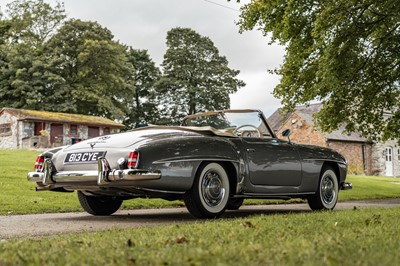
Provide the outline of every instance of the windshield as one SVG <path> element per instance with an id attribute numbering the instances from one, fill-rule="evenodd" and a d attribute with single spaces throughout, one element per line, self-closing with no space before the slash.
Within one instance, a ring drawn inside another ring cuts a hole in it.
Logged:
<path id="1" fill-rule="evenodd" d="M 271 136 L 267 126 L 258 111 L 240 112 L 235 112 L 221 111 L 219 112 L 211 112 L 197 115 L 189 116 L 184 120 L 182 125 L 187 126 L 199 127 L 210 126 L 218 130 L 230 131 L 240 136 L 255 137 L 267 136 Z"/>

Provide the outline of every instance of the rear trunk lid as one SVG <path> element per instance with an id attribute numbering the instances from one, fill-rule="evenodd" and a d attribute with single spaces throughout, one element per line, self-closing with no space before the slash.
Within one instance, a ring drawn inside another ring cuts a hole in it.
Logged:
<path id="1" fill-rule="evenodd" d="M 167 138 L 176 137 L 189 134 L 193 135 L 197 133 L 176 129 L 169 129 L 153 127 L 149 127 L 149 128 L 130 131 L 128 132 L 113 135 L 109 135 L 97 137 L 83 141 L 68 147 L 63 150 L 66 152 L 79 150 L 113 148 L 117 148 L 124 149 L 144 141 L 162 139 Z"/>

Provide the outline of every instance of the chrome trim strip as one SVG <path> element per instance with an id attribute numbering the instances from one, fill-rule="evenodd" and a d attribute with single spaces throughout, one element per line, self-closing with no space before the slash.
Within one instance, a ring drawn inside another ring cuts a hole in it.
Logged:
<path id="1" fill-rule="evenodd" d="M 322 161 L 326 162 L 325 161 L 334 162 L 345 165 L 347 164 L 343 161 L 336 160 L 332 159 L 301 159 L 304 161 Z"/>
<path id="2" fill-rule="evenodd" d="M 125 169 L 123 170 L 113 169 L 108 178 L 109 182 L 121 180 L 135 180 L 133 181 L 142 180 L 149 180 L 160 179 L 161 177 L 161 171 L 157 170 L 153 170 L 133 169 Z"/>
<path id="3" fill-rule="evenodd" d="M 201 161 L 228 161 L 236 163 L 240 163 L 240 161 L 239 160 L 224 158 L 195 158 L 193 159 L 178 159 L 162 160 L 154 161 L 153 164 L 160 164 L 178 162 L 184 162 Z"/>
<path id="4" fill-rule="evenodd" d="M 242 195 L 246 196 L 257 197 L 267 197 L 265 198 L 272 197 L 295 197 L 299 195 L 311 195 L 316 193 L 314 192 L 310 192 L 292 193 L 282 193 L 278 194 L 272 193 L 268 194 L 262 193 L 257 193 L 251 192 L 253 193 L 243 193 Z"/>

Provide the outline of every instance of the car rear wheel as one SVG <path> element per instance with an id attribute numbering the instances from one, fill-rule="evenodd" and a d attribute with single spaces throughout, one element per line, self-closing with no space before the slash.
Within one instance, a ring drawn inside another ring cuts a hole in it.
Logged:
<path id="1" fill-rule="evenodd" d="M 317 192 L 313 195 L 308 196 L 308 204 L 312 210 L 329 210 L 334 209 L 338 199 L 338 191 L 339 189 L 337 176 L 332 168 L 327 166 L 322 169 Z"/>
<path id="2" fill-rule="evenodd" d="M 227 206 L 230 190 L 230 186 L 228 176 L 223 166 L 217 163 L 210 163 L 202 165 L 197 173 L 192 188 L 185 194 L 184 199 L 186 207 L 192 215 L 198 218 L 217 218 L 223 214 Z"/>
<path id="3" fill-rule="evenodd" d="M 110 215 L 117 211 L 120 207 L 123 201 L 122 200 L 115 197 L 105 196 L 89 196 L 80 191 L 78 191 L 78 197 L 80 204 L 84 210 L 90 214 L 95 215 L 99 215 L 103 216 Z"/>

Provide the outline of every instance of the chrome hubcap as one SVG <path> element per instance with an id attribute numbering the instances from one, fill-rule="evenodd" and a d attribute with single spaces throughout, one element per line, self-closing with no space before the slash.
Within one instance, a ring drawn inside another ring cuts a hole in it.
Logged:
<path id="1" fill-rule="evenodd" d="M 213 171 L 208 171 L 205 175 L 201 184 L 202 196 L 206 204 L 211 207 L 217 206 L 222 200 L 224 198 L 225 192 L 225 188 L 224 188 L 220 177 L 219 174 Z"/>
<path id="2" fill-rule="evenodd" d="M 334 181 L 333 181 L 331 176 L 325 176 L 321 181 L 321 195 L 322 199 L 325 204 L 329 204 L 333 202 L 334 201 L 336 197 L 336 193 Z"/>

